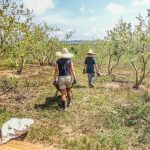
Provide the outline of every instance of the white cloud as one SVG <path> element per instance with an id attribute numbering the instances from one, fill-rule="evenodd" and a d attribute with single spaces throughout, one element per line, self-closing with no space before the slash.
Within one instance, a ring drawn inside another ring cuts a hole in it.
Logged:
<path id="1" fill-rule="evenodd" d="M 80 11 L 82 12 L 86 10 L 85 7 L 86 6 L 81 6 Z"/>
<path id="2" fill-rule="evenodd" d="M 83 12 L 94 14 L 95 12 L 95 10 L 93 9 L 88 9 L 83 5 L 82 7 L 81 5 L 80 11 Z"/>
<path id="3" fill-rule="evenodd" d="M 63 39 L 65 34 L 66 33 L 70 31 L 76 31 L 71 39 L 91 39 L 91 37 L 100 38 L 104 37 L 105 33 L 105 31 L 111 29 L 114 25 L 118 23 L 120 16 L 128 22 L 130 22 L 133 24 L 137 23 L 136 22 L 136 18 L 135 18 L 139 13 L 143 16 L 147 15 L 146 14 L 146 9 L 150 7 L 150 0 L 132 0 L 130 1 L 128 6 L 119 5 L 118 3 L 110 3 L 106 6 L 105 11 L 109 12 L 109 14 L 113 14 L 115 16 L 111 17 L 110 16 L 110 15 L 100 13 L 99 10 L 95 10 L 92 8 L 85 6 L 87 5 L 82 5 L 78 10 L 79 16 L 78 14 L 75 16 L 74 12 L 66 9 L 61 8 L 57 8 L 53 10 L 49 11 L 48 9 L 52 9 L 56 4 L 56 0 L 44 0 L 42 5 L 42 0 L 23 0 L 24 2 L 26 1 L 26 6 L 25 4 L 26 8 L 28 3 L 28 9 L 34 9 L 39 16 L 36 16 L 36 23 L 40 23 L 43 19 L 45 21 L 50 25 L 55 25 L 59 28 L 63 30 L 63 31 L 56 32 L 52 34 L 52 36 L 56 36 L 60 38 L 61 39 Z M 35 6 L 35 3 L 37 3 L 37 6 Z M 52 2 L 51 4 L 49 3 Z M 137 6 L 139 7 L 134 7 Z"/>
<path id="4" fill-rule="evenodd" d="M 92 16 L 87 19 L 90 21 L 95 21 L 97 18 L 94 16 Z"/>
<path id="5" fill-rule="evenodd" d="M 64 32 L 62 31 L 52 31 L 50 35 L 50 37 L 58 37 L 59 39 L 63 39 L 64 37 Z"/>
<path id="6" fill-rule="evenodd" d="M 69 30 L 68 28 L 68 32 L 75 32 L 75 30 L 70 28 Z"/>
<path id="7" fill-rule="evenodd" d="M 39 0 L 23 0 L 25 7 L 29 9 L 29 10 L 33 10 L 35 15 L 41 15 L 45 13 L 47 9 L 51 8 L 51 10 L 54 6 L 54 0 L 43 0 L 45 1 Z"/>
<path id="8" fill-rule="evenodd" d="M 105 11 L 111 12 L 109 13 L 113 14 L 120 14 L 124 11 L 124 7 L 121 5 L 114 3 L 110 3 L 106 6 Z"/>
<path id="9" fill-rule="evenodd" d="M 90 39 L 88 40 L 94 39 L 92 40 L 97 39 L 102 39 L 104 35 L 104 31 L 101 30 L 96 27 L 91 27 L 93 28 L 89 28 L 84 32 L 81 34 L 83 35 L 85 39 Z"/>
<path id="10" fill-rule="evenodd" d="M 88 11 L 92 14 L 96 13 L 95 12 L 95 10 L 91 9 Z"/>
<path id="11" fill-rule="evenodd" d="M 42 20 L 46 21 L 48 24 L 62 24 L 67 25 L 78 24 L 78 20 L 76 19 L 77 20 L 73 19 L 70 19 L 65 16 L 65 14 L 57 13 L 51 13 L 53 14 L 49 14 L 47 15 L 42 17 Z"/>
<path id="12" fill-rule="evenodd" d="M 133 0 L 132 5 L 133 6 L 140 6 L 149 4 L 150 6 L 150 0 Z"/>

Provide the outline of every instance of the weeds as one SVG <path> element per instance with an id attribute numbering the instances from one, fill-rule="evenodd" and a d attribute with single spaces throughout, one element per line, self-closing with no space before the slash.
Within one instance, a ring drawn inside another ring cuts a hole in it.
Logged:
<path id="1" fill-rule="evenodd" d="M 3 123 L 9 119 L 11 117 L 10 112 L 9 112 L 4 108 L 0 108 L 0 127 L 2 127 Z"/>
<path id="2" fill-rule="evenodd" d="M 0 79 L 0 90 L 1 88 L 2 92 L 6 93 L 7 92 L 17 91 L 16 90 L 18 86 L 18 79 L 14 78 L 8 78 L 10 79 L 5 78 L 4 79 Z"/>
<path id="3" fill-rule="evenodd" d="M 123 88 L 119 89 L 119 88 L 108 87 L 102 86 L 112 81 L 116 83 L 126 84 L 123 76 L 118 78 L 119 77 L 102 76 L 98 78 L 94 88 L 90 90 L 87 86 L 87 81 L 84 75 L 82 75 L 80 70 L 76 70 L 80 76 L 79 83 L 73 89 L 73 95 L 72 106 L 65 112 L 59 112 L 57 109 L 57 102 L 53 102 L 52 99 L 55 93 L 55 89 L 51 82 L 52 78 L 50 70 L 43 69 L 31 68 L 34 73 L 34 69 L 41 73 L 34 76 L 20 76 L 19 79 L 15 78 L 1 78 L 0 83 L 0 87 L 1 91 L 7 91 L 8 95 L 13 91 L 19 91 L 23 95 L 25 95 L 24 99 L 24 103 L 15 102 L 15 108 L 10 107 L 14 100 L 11 100 L 5 107 L 7 110 L 2 107 L 0 110 L 0 126 L 11 117 L 32 117 L 36 122 L 29 132 L 27 139 L 32 142 L 39 142 L 59 145 L 59 149 L 64 148 L 74 150 L 109 150 L 113 149 L 117 150 L 136 149 L 146 149 L 147 145 L 150 144 L 150 106 L 150 97 L 149 93 L 142 90 L 136 91 L 130 88 L 127 90 Z M 129 82 L 133 79 L 129 77 Z"/>

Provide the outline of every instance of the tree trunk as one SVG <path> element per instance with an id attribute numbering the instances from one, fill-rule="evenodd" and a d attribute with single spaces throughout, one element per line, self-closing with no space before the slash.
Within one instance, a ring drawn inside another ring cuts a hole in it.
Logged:
<path id="1" fill-rule="evenodd" d="M 132 66 L 133 66 L 136 74 L 136 78 L 135 85 L 132 87 L 135 89 L 139 89 L 139 87 L 144 79 L 146 75 L 146 66 L 147 62 L 145 60 L 143 55 L 142 57 L 143 63 L 143 67 L 141 71 L 140 76 L 139 76 L 137 68 L 135 64 L 133 63 L 135 62 L 131 62 Z"/>
<path id="2" fill-rule="evenodd" d="M 112 57 L 114 55 L 109 55 L 109 59 L 108 70 L 108 75 L 111 75 L 113 70 L 119 63 L 121 56 L 122 55 L 119 55 L 116 62 L 113 66 L 111 65 Z"/>
<path id="3" fill-rule="evenodd" d="M 41 66 L 45 65 L 44 64 L 42 60 L 38 59 L 40 67 Z"/>
<path id="4" fill-rule="evenodd" d="M 17 72 L 17 74 L 21 74 L 25 63 L 27 61 L 22 57 L 21 56 L 21 61 L 22 62 L 18 63 Z"/>
<path id="5" fill-rule="evenodd" d="M 111 75 L 112 72 L 111 67 L 111 63 L 112 55 L 109 55 L 108 66 L 108 75 Z"/>

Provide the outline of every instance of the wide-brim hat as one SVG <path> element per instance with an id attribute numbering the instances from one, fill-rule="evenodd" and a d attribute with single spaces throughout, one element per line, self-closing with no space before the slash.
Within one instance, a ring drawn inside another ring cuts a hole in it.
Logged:
<path id="1" fill-rule="evenodd" d="M 96 55 L 96 53 L 92 52 L 94 51 L 90 49 L 87 53 L 87 54 Z"/>
<path id="2" fill-rule="evenodd" d="M 71 53 L 69 53 L 67 48 L 63 48 L 62 51 L 58 52 L 56 52 L 56 56 L 60 58 L 69 58 L 69 59 L 73 58 L 74 55 Z"/>

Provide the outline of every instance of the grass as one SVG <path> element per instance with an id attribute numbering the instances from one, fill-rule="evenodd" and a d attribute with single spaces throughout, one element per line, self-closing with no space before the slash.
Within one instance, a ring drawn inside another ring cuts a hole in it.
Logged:
<path id="1" fill-rule="evenodd" d="M 114 149 L 119 150 L 134 149 L 138 150 L 143 149 L 150 149 L 150 93 L 144 89 L 136 91 L 132 89 L 133 79 L 133 74 L 132 74 L 126 78 L 126 74 L 120 74 L 120 69 L 115 71 L 116 76 L 108 76 L 104 75 L 98 78 L 94 89 L 88 89 L 86 75 L 82 75 L 82 69 L 76 66 L 76 71 L 78 83 L 73 89 L 73 95 L 74 97 L 72 106 L 64 112 L 59 112 L 57 109 L 57 104 L 46 100 L 55 95 L 55 89 L 52 84 L 53 72 L 53 68 L 45 66 L 44 67 L 32 66 L 28 65 L 22 75 L 18 76 L 17 78 L 13 77 L 9 78 L 6 76 L 0 76 L 0 106 L 1 104 L 0 113 L 0 126 L 11 117 L 30 117 L 35 120 L 35 124 L 31 129 L 26 139 L 27 140 L 34 143 L 45 143 L 50 145 L 53 144 L 58 145 L 60 149 L 83 150 L 101 150 L 99 149 L 109 150 Z M 144 82 L 148 81 L 145 86 L 146 88 L 150 86 L 148 79 Z M 132 72 L 131 70 L 127 70 L 126 73 Z M 117 84 L 119 88 L 115 86 Z M 5 71 L 4 68 L 1 70 Z"/>

